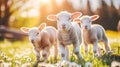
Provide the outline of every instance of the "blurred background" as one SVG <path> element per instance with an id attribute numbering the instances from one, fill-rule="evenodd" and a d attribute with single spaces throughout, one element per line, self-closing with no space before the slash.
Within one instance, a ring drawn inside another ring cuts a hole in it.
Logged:
<path id="1" fill-rule="evenodd" d="M 47 25 L 50 25 L 56 27 L 56 22 L 52 22 L 47 20 L 46 17 L 50 14 L 56 14 L 61 11 L 65 11 L 64 10 L 72 13 L 73 12 L 79 11 L 83 13 L 83 15 L 92 15 L 96 14 L 100 15 L 100 17 L 97 21 L 93 22 L 102 25 L 106 30 L 110 30 L 117 31 L 118 29 L 118 22 L 120 22 L 120 0 L 0 0 L 0 40 L 4 40 L 5 38 L 10 39 L 20 40 L 24 38 L 27 35 L 20 31 L 20 27 L 30 27 L 40 26 L 38 25 L 46 21 Z M 120 27 L 120 24 L 119 25 Z"/>
<path id="2" fill-rule="evenodd" d="M 61 11 L 67 11 L 72 13 L 78 11 L 82 12 L 84 16 L 85 15 L 96 15 L 94 14 L 100 15 L 100 18 L 97 20 L 93 22 L 93 23 L 102 25 L 105 29 L 106 31 L 106 35 L 108 36 L 110 47 L 111 45 L 111 49 L 115 55 L 111 56 L 105 54 L 101 59 L 96 59 L 93 57 L 92 48 L 92 44 L 90 47 L 89 55 L 86 56 L 84 52 L 84 47 L 85 46 L 81 45 L 81 52 L 86 61 L 92 62 L 93 67 L 110 67 L 112 61 L 117 59 L 120 62 L 120 20 L 120 0 L 0 0 L 0 67 L 2 63 L 8 64 L 10 66 L 3 66 L 6 67 L 23 67 L 23 66 L 24 64 L 28 65 L 32 65 L 36 60 L 36 57 L 34 52 L 34 48 L 32 44 L 29 40 L 27 34 L 26 34 L 21 31 L 20 30 L 21 27 L 28 27 L 30 28 L 39 26 L 40 24 L 44 22 L 48 24 L 46 25 L 57 27 L 56 24 L 56 22 L 49 21 L 45 18 L 50 14 L 56 14 L 60 12 Z M 70 59 L 73 63 L 73 61 L 77 62 L 77 57 L 76 59 L 73 53 L 73 50 L 70 46 Z M 51 59 L 48 59 L 49 63 L 53 63 L 55 62 Z M 104 44 L 100 42 L 101 47 L 104 47 Z M 60 61 L 59 57 L 58 60 L 59 61 Z M 24 66 L 24 67 L 28 67 L 28 66 Z M 55 55 L 53 54 L 52 54 L 50 55 Z M 30 66 L 29 67 L 33 67 L 31 66 Z"/>

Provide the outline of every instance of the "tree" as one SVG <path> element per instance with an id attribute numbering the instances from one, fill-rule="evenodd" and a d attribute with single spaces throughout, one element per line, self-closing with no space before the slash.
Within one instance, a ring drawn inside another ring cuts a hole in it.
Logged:
<path id="1" fill-rule="evenodd" d="M 21 8 L 20 7 L 27 1 L 23 0 L 22 1 L 20 0 L 0 0 L 0 25 L 2 25 L 6 27 L 9 27 L 9 19 L 13 13 L 15 13 L 17 11 L 19 11 L 17 10 Z M 22 4 L 19 4 L 20 3 Z"/>
<path id="2" fill-rule="evenodd" d="M 27 36 L 21 32 L 17 30 L 11 29 L 9 27 L 9 20 L 13 13 L 17 12 L 19 8 L 20 10 L 21 6 L 27 2 L 26 0 L 0 0 L 0 40 L 3 40 L 4 38 L 17 39 L 21 39 L 23 36 Z M 17 36 L 19 37 L 16 37 Z"/>

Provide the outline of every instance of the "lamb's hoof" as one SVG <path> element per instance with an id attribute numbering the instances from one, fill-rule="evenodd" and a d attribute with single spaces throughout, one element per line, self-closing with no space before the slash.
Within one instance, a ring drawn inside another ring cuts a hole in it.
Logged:
<path id="1" fill-rule="evenodd" d="M 86 62 L 85 65 L 85 67 L 92 67 L 92 63 L 90 62 Z"/>
<path id="2" fill-rule="evenodd" d="M 43 58 L 38 62 L 47 62 L 46 58 L 43 59 Z"/>
<path id="3" fill-rule="evenodd" d="M 63 66 L 68 67 L 69 67 L 70 63 L 69 61 L 65 60 L 61 61 L 60 61 L 58 65 L 58 67 L 65 67 Z"/>
<path id="4" fill-rule="evenodd" d="M 40 61 L 36 61 L 33 65 L 32 67 L 37 67 L 39 62 L 43 62 L 43 60 L 38 60 Z"/>
<path id="5" fill-rule="evenodd" d="M 111 55 L 113 52 L 114 51 L 108 51 L 107 54 Z"/>
<path id="6" fill-rule="evenodd" d="M 80 61 L 84 59 L 83 58 L 81 55 L 79 58 Z"/>
<path id="7" fill-rule="evenodd" d="M 98 57 L 99 56 L 97 52 L 96 54 L 95 52 L 94 57 Z"/>
<path id="8" fill-rule="evenodd" d="M 54 60 L 54 63 L 57 63 L 57 58 L 52 59 Z"/>
<path id="9" fill-rule="evenodd" d="M 80 60 L 83 60 L 83 57 L 80 57 Z"/>
<path id="10" fill-rule="evenodd" d="M 96 58 L 101 59 L 102 57 L 102 55 L 100 55 Z"/>
<path id="11" fill-rule="evenodd" d="M 81 66 L 85 66 L 85 60 L 83 59 L 78 61 Z"/>

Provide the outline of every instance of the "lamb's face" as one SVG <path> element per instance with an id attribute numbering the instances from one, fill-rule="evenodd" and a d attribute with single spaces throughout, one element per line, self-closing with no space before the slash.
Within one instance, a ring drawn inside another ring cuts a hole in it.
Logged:
<path id="1" fill-rule="evenodd" d="M 41 37 L 40 34 L 40 30 L 37 28 L 31 28 L 28 33 L 30 41 L 33 43 L 40 41 Z"/>
<path id="2" fill-rule="evenodd" d="M 42 25 L 41 23 L 39 27 L 28 28 L 26 27 L 21 27 L 21 31 L 22 31 L 27 34 L 29 35 L 29 40 L 34 44 L 39 43 L 37 42 L 41 41 L 41 37 L 42 35 L 41 34 L 42 30 L 46 27 L 46 23 L 42 23 Z"/>
<path id="3" fill-rule="evenodd" d="M 92 16 L 82 16 L 81 18 L 77 18 L 73 20 L 74 22 L 81 23 L 81 26 L 83 30 L 87 30 L 91 29 L 92 20 L 93 21 L 94 21 L 98 19 L 99 17 L 99 15 L 94 15 Z"/>
<path id="4" fill-rule="evenodd" d="M 71 28 L 72 24 L 72 20 L 76 18 L 81 16 L 82 14 L 83 13 L 79 12 L 70 13 L 66 11 L 62 11 L 56 15 L 49 15 L 48 14 L 47 19 L 53 21 L 57 21 L 58 30 L 66 30 L 67 31 Z"/>
<path id="5" fill-rule="evenodd" d="M 57 25 L 59 30 L 69 30 L 72 24 L 71 23 L 72 18 L 71 20 L 71 14 L 66 12 L 62 12 L 58 14 L 57 17 Z"/>
<path id="6" fill-rule="evenodd" d="M 87 30 L 91 29 L 91 21 L 90 17 L 86 16 L 84 16 L 80 18 L 81 22 L 80 20 L 81 24 L 82 29 Z"/>

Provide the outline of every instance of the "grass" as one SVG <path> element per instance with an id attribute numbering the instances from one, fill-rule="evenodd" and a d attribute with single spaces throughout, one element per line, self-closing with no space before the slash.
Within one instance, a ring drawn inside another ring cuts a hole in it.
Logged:
<path id="1" fill-rule="evenodd" d="M 2 61 L 7 62 L 12 64 L 12 67 L 14 67 L 16 66 L 20 67 L 26 63 L 29 63 L 31 67 L 32 65 L 36 60 L 34 59 L 36 59 L 33 48 L 32 44 L 27 40 L 23 41 L 17 41 L 11 42 L 7 40 L 3 40 L 5 41 L 1 41 L 0 44 L 0 64 Z M 110 67 L 111 62 L 116 59 L 111 59 L 111 56 L 104 54 L 103 54 L 102 58 L 94 58 L 93 55 L 92 51 L 92 47 L 91 45 L 89 49 L 90 49 L 88 56 L 85 55 L 83 46 L 81 46 L 81 52 L 86 62 L 91 62 L 93 65 L 93 67 Z M 118 32 L 110 31 L 106 31 L 107 35 L 109 39 L 111 48 L 116 50 L 114 54 L 115 54 L 119 55 L 120 58 L 120 49 L 118 50 L 118 47 L 120 47 L 120 34 Z M 73 50 L 71 46 L 69 47 L 71 52 L 70 53 L 70 60 L 71 62 L 75 62 L 79 64 L 81 64 L 78 61 L 76 57 L 72 52 L 72 50 Z M 49 59 L 48 60 L 49 63 L 54 63 L 52 57 Z M 59 60 L 58 61 L 61 59 L 59 58 L 58 58 Z M 117 52 L 119 51 L 119 53 Z"/>

